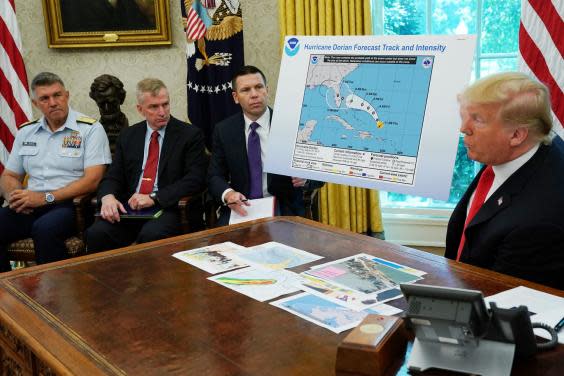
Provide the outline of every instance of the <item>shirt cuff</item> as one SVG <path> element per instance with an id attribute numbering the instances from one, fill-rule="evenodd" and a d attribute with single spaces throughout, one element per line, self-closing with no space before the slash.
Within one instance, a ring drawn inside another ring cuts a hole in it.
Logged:
<path id="1" fill-rule="evenodd" d="M 230 188 L 227 189 L 222 193 L 221 200 L 223 203 L 226 203 L 225 198 L 226 194 L 232 191 L 234 191 L 234 189 Z"/>

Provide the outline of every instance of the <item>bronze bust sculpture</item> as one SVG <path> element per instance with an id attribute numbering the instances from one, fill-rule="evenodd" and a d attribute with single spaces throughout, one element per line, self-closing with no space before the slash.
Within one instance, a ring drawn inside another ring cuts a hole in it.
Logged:
<path id="1" fill-rule="evenodd" d="M 113 155 L 116 141 L 121 129 L 128 126 L 128 120 L 125 114 L 120 109 L 120 105 L 125 101 L 126 92 L 123 87 L 123 83 L 116 77 L 108 74 L 103 74 L 94 79 L 93 83 L 91 84 L 89 96 L 95 101 L 99 109 L 100 115 L 100 122 L 103 126 L 107 134 L 110 143 L 110 147 Z"/>

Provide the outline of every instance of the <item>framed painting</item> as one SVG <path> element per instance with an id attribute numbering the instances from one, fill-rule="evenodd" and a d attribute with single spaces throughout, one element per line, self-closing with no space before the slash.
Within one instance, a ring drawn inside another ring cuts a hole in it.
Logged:
<path id="1" fill-rule="evenodd" d="M 110 47 L 149 45 L 171 45 L 170 11 L 168 0 L 42 0 L 48 44 L 50 48 Z"/>

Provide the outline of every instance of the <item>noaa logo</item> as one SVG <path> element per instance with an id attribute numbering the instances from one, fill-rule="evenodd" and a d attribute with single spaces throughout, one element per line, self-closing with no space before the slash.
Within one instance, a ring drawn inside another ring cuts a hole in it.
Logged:
<path id="1" fill-rule="evenodd" d="M 425 68 L 429 68 L 431 67 L 433 63 L 433 59 L 430 57 L 425 57 L 422 62 L 422 66 Z"/>
<path id="2" fill-rule="evenodd" d="M 317 56 L 312 56 L 311 59 L 311 64 L 317 64 L 319 59 L 318 58 Z"/>
<path id="3" fill-rule="evenodd" d="M 298 38 L 292 37 L 287 42 L 285 47 L 285 51 L 288 56 L 295 56 L 298 52 L 300 47 Z"/>

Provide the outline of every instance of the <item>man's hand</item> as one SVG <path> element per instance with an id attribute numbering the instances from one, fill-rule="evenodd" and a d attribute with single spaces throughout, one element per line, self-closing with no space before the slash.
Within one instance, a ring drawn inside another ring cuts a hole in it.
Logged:
<path id="1" fill-rule="evenodd" d="M 307 179 L 298 178 L 296 177 L 292 177 L 292 181 L 293 187 L 303 187 L 307 181 Z"/>
<path id="2" fill-rule="evenodd" d="M 128 201 L 129 206 L 134 210 L 138 210 L 154 206 L 155 204 L 154 200 L 150 198 L 148 194 L 146 194 L 134 193 Z"/>
<path id="3" fill-rule="evenodd" d="M 245 206 L 251 206 L 244 195 L 238 192 L 234 191 L 230 191 L 225 195 L 224 199 L 226 204 L 229 208 L 237 213 L 242 216 L 246 216 L 248 214 L 244 207 Z"/>
<path id="4" fill-rule="evenodd" d="M 113 194 L 108 194 L 102 198 L 101 217 L 105 220 L 111 223 L 118 222 L 120 221 L 120 213 L 127 213 L 121 202 L 118 201 Z"/>
<path id="5" fill-rule="evenodd" d="M 34 207 L 35 208 L 45 205 L 45 194 L 41 192 L 36 192 L 25 189 L 16 189 L 9 193 L 8 203 L 11 209 L 18 213 L 28 214 L 32 212 Z"/>

